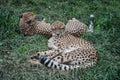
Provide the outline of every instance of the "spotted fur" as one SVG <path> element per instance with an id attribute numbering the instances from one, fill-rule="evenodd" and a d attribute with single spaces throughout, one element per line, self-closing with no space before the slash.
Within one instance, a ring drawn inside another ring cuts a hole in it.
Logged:
<path id="1" fill-rule="evenodd" d="M 68 65 L 60 63 L 57 62 L 44 56 L 40 56 L 37 58 L 39 61 L 39 62 L 49 68 L 57 69 L 62 70 L 71 70 L 78 67 L 80 66 L 72 65 Z"/>
<path id="2" fill-rule="evenodd" d="M 62 53 L 58 50 L 52 50 L 43 52 L 39 52 L 36 54 L 33 55 L 35 56 L 31 56 L 31 60 L 29 60 L 29 62 L 34 63 L 40 64 L 40 63 L 46 66 L 47 67 L 55 69 L 66 70 L 71 70 L 77 68 L 86 68 L 94 65 L 97 61 L 97 55 L 94 53 L 96 53 L 95 50 L 84 50 L 79 49 L 66 53 Z"/>
<path id="3" fill-rule="evenodd" d="M 20 18 L 20 31 L 25 35 L 30 35 L 30 36 L 38 33 L 49 37 L 51 36 L 51 28 L 50 24 L 45 22 L 44 20 L 42 21 L 38 21 L 34 18 L 36 18 L 36 15 L 32 12 L 26 12 L 22 14 Z"/>
<path id="4" fill-rule="evenodd" d="M 88 26 L 85 24 L 81 22 L 75 18 L 71 18 L 73 19 L 71 21 L 70 19 L 66 25 L 66 27 L 65 31 L 70 33 L 71 34 L 75 36 L 80 36 L 82 34 L 86 33 L 88 29 Z"/>
<path id="5" fill-rule="evenodd" d="M 92 45 L 87 41 L 84 39 L 76 37 L 72 35 L 67 32 L 65 32 L 65 24 L 59 21 L 54 22 L 51 26 L 52 32 L 52 36 L 48 41 L 48 47 L 51 49 L 61 49 L 66 51 L 67 50 L 71 50 L 69 51 L 74 50 L 78 48 L 86 49 L 93 48 L 93 45 Z"/>
<path id="6" fill-rule="evenodd" d="M 94 48 L 92 44 L 91 44 L 87 41 L 83 39 L 75 37 L 72 35 L 66 32 L 65 31 L 65 24 L 59 21 L 54 22 L 51 26 L 52 32 L 52 37 L 49 39 L 48 44 L 49 48 L 53 48 L 52 49 L 47 51 L 39 52 L 36 54 L 32 56 L 31 57 L 31 62 L 33 61 L 37 62 L 36 61 L 39 63 L 43 63 L 42 64 L 48 67 L 60 69 L 62 70 L 68 70 L 76 68 L 84 68 L 92 66 L 97 62 L 97 58 L 98 58 L 96 49 Z M 54 67 L 53 66 L 54 64 Z M 66 68 L 67 66 L 67 69 Z"/>
<path id="7" fill-rule="evenodd" d="M 50 37 L 52 35 L 51 30 L 50 24 L 45 22 L 44 20 L 42 21 L 38 21 L 34 18 L 36 18 L 36 15 L 32 12 L 26 12 L 22 14 L 20 18 L 20 30 L 23 34 L 28 35 L 33 35 L 37 33 Z M 74 18 L 71 20 L 70 19 L 66 25 L 66 27 L 65 31 L 75 36 L 80 36 L 82 34 L 86 33 L 87 29 L 87 26 L 83 23 Z"/>

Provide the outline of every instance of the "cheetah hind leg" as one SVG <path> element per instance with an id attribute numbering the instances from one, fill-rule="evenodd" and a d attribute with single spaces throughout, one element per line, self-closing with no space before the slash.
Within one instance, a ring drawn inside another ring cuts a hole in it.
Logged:
<path id="1" fill-rule="evenodd" d="M 94 65 L 95 63 L 87 60 L 86 58 L 85 61 L 73 59 L 74 60 L 69 60 L 61 63 L 64 64 L 69 65 L 78 66 L 80 68 L 86 68 Z"/>
<path id="2" fill-rule="evenodd" d="M 96 62 L 88 61 L 86 58 L 84 61 L 80 60 L 74 60 L 69 63 L 70 64 L 75 65 L 80 67 L 78 68 L 85 68 L 93 66 L 95 63 Z"/>

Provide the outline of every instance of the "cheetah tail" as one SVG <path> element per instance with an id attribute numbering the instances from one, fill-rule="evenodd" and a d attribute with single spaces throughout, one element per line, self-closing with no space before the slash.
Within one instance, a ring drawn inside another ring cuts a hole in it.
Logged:
<path id="1" fill-rule="evenodd" d="M 70 65 L 62 64 L 55 61 L 44 56 L 39 56 L 39 62 L 45 66 L 49 68 L 61 70 L 65 71 L 72 70 L 75 68 L 79 67 L 78 66 Z M 35 58 L 35 57 L 34 56 L 34 58 Z M 37 58 L 38 60 L 38 57 Z"/>

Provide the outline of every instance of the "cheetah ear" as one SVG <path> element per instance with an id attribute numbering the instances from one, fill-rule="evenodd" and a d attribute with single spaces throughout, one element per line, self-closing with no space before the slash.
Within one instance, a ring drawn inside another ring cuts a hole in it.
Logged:
<path id="1" fill-rule="evenodd" d="M 20 17 L 21 19 L 23 16 L 23 14 L 21 14 Z"/>

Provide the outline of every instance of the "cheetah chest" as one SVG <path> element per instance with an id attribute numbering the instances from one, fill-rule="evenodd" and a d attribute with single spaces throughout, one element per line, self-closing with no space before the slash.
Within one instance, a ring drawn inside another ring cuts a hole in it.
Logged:
<path id="1" fill-rule="evenodd" d="M 58 46 L 55 45 L 56 41 L 55 42 L 53 37 L 49 39 L 48 42 L 48 48 L 51 49 L 58 49 Z"/>
<path id="2" fill-rule="evenodd" d="M 71 45 L 69 44 L 68 46 L 68 43 L 66 47 L 65 44 L 63 44 L 54 39 L 54 37 L 53 37 L 49 39 L 48 42 L 48 47 L 51 49 L 59 49 L 60 51 L 61 52 L 65 54 L 66 53 L 68 53 L 75 50 L 79 48 L 79 46 L 77 45 L 73 46 L 75 45 Z M 59 45 L 60 45 L 60 46 L 59 47 Z"/>

